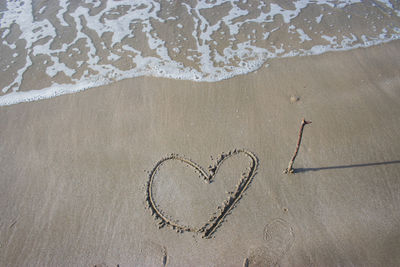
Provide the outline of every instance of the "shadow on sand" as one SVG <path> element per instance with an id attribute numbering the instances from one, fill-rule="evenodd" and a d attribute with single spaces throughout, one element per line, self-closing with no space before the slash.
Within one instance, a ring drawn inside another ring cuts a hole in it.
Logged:
<path id="1" fill-rule="evenodd" d="M 385 165 L 396 164 L 400 164 L 400 160 L 395 160 L 397 161 L 376 162 L 372 163 L 359 164 L 345 165 L 332 166 L 313 168 L 298 168 L 294 169 L 294 173 L 299 173 L 313 171 L 327 170 L 336 169 L 343 169 L 361 167 L 374 166 Z"/>

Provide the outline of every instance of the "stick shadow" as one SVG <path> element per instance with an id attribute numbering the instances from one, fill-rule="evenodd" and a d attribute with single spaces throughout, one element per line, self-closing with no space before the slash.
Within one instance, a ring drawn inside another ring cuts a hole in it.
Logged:
<path id="1" fill-rule="evenodd" d="M 344 169 L 362 167 L 374 166 L 385 165 L 396 164 L 400 164 L 400 160 L 396 160 L 394 161 L 378 162 L 361 164 L 343 165 L 334 166 L 330 166 L 314 168 L 298 168 L 294 169 L 295 174 L 296 173 L 299 173 L 313 171 L 327 170 L 338 169 Z"/>

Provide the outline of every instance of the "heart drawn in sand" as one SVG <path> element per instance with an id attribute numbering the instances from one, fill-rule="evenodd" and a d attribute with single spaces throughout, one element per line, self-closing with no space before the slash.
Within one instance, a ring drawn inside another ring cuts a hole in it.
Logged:
<path id="1" fill-rule="evenodd" d="M 169 226 L 178 232 L 182 232 L 186 231 L 191 232 L 202 233 L 204 238 L 210 238 L 217 228 L 221 225 L 225 218 L 233 209 L 241 198 L 256 174 L 256 171 L 258 167 L 258 158 L 253 153 L 243 149 L 237 149 L 228 153 L 224 153 L 219 157 L 214 165 L 210 167 L 208 172 L 191 160 L 183 157 L 176 154 L 172 154 L 158 161 L 155 166 L 151 171 L 149 175 L 149 179 L 147 184 L 146 197 L 148 206 L 152 213 L 159 222 L 159 227 Z M 157 173 L 163 164 L 168 161 L 178 161 L 192 168 L 195 172 L 199 173 L 200 177 L 208 184 L 212 182 L 222 163 L 231 157 L 242 153 L 250 159 L 250 166 L 247 170 L 239 179 L 235 189 L 218 209 L 216 213 L 202 226 L 198 228 L 179 224 L 177 220 L 172 219 L 159 208 L 153 196 L 153 183 L 157 177 Z"/>

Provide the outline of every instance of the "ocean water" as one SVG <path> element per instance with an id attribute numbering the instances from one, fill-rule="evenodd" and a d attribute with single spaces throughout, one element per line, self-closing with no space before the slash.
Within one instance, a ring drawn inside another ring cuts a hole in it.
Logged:
<path id="1" fill-rule="evenodd" d="M 7 105 L 53 97 L 111 83 L 119 80 L 141 76 L 148 76 L 197 81 L 213 82 L 252 72 L 264 66 L 269 59 L 299 56 L 306 56 L 370 46 L 379 44 L 400 38 L 400 1 L 396 0 L 272 0 L 243 0 L 239 1 L 215 0 L 169 1 L 163 0 L 1 0 L 0 5 L 0 105 Z"/>

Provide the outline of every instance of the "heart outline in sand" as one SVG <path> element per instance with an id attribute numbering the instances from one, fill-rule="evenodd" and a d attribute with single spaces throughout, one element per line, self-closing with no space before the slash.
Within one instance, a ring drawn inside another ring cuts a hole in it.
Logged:
<path id="1" fill-rule="evenodd" d="M 155 166 L 150 172 L 146 190 L 146 199 L 148 206 L 152 213 L 159 222 L 159 229 L 165 226 L 169 226 L 178 232 L 182 232 L 186 231 L 190 232 L 203 233 L 203 238 L 210 238 L 219 226 L 220 227 L 225 218 L 233 209 L 241 198 L 256 174 L 258 167 L 258 158 L 251 152 L 244 149 L 236 149 L 227 153 L 223 153 L 216 161 L 215 165 L 209 167 L 209 174 L 201 167 L 198 164 L 191 160 L 176 154 L 172 154 L 158 161 Z M 244 154 L 251 159 L 250 166 L 247 173 L 243 173 L 236 186 L 236 190 L 228 197 L 209 220 L 209 221 L 199 228 L 182 225 L 171 219 L 158 208 L 153 196 L 152 187 L 158 170 L 166 161 L 176 160 L 186 164 L 194 169 L 204 180 L 208 184 L 212 182 L 222 163 L 231 157 L 240 154 Z"/>

